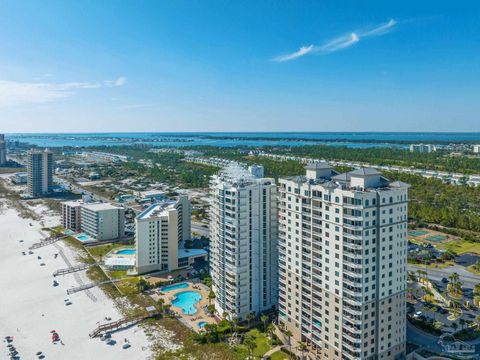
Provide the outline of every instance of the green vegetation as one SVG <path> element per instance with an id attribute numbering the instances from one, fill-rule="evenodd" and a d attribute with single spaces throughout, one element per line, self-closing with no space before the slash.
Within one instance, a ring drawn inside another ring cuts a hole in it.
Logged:
<path id="1" fill-rule="evenodd" d="M 288 354 L 283 351 L 277 351 L 270 356 L 270 360 L 283 360 L 288 359 Z"/>
<path id="2" fill-rule="evenodd" d="M 331 160 L 341 160 L 363 162 L 379 165 L 394 165 L 398 166 L 424 168 L 441 171 L 452 172 L 458 172 L 470 174 L 480 173 L 480 158 L 463 156 L 457 157 L 448 156 L 448 152 L 444 151 L 440 151 L 429 153 L 415 153 L 405 149 L 383 148 L 352 148 L 320 145 L 314 146 L 290 147 L 281 152 L 284 154 L 304 157 L 321 158 Z"/>
<path id="3" fill-rule="evenodd" d="M 87 249 L 90 254 L 95 258 L 100 261 L 106 254 L 115 249 L 129 247 L 124 244 L 118 243 L 110 243 L 112 244 L 101 245 L 89 247 Z"/>
<path id="4" fill-rule="evenodd" d="M 444 243 L 438 245 L 439 248 L 451 251 L 459 255 L 466 253 L 471 253 L 475 254 L 480 255 L 480 242 L 473 242 L 462 240 L 459 240 L 455 241 Z"/>

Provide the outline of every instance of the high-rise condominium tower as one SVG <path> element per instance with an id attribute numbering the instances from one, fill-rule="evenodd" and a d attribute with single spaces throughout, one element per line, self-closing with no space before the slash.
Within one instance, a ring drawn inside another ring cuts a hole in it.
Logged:
<path id="1" fill-rule="evenodd" d="M 278 243 L 277 196 L 277 189 L 273 178 L 257 178 L 239 165 L 231 165 L 212 177 L 211 184 L 210 232 L 211 242 L 210 264 L 213 283 L 213 289 L 216 295 L 215 302 L 216 311 L 222 316 L 225 312 L 231 318 L 245 319 L 247 314 L 253 312 L 257 314 L 277 307 L 278 299 L 278 260 L 277 247 Z"/>
<path id="2" fill-rule="evenodd" d="M 53 156 L 51 152 L 46 149 L 43 151 L 32 150 L 27 153 L 27 179 L 29 195 L 33 197 L 41 196 L 51 192 L 53 183 Z"/>
<path id="3" fill-rule="evenodd" d="M 178 263 L 179 243 L 191 238 L 191 206 L 187 196 L 180 196 L 178 200 L 166 200 L 152 205 L 138 215 L 135 220 L 136 230 L 136 266 L 138 274 L 156 271 L 172 271 L 179 268 Z"/>
<path id="4" fill-rule="evenodd" d="M 365 168 L 338 175 L 327 163 L 315 163 L 307 166 L 306 175 L 279 179 L 279 322 L 292 332 L 294 340 L 306 342 L 318 359 L 397 359 L 405 356 L 406 333 L 405 295 L 407 280 L 407 215 L 408 185 L 401 182 L 390 182 L 374 169 Z"/>
<path id="5" fill-rule="evenodd" d="M 4 134 L 0 134 L 0 166 L 5 165 L 6 161 L 7 161 L 6 156 L 7 151 L 6 150 L 6 144 Z"/>

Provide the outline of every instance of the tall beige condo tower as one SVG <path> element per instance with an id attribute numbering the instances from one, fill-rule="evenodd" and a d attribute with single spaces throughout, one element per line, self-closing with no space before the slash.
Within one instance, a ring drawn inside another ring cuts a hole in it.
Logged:
<path id="1" fill-rule="evenodd" d="M 304 341 L 313 355 L 318 359 L 400 359 L 405 357 L 406 335 L 406 313 L 405 296 L 407 281 L 407 219 L 408 185 L 399 181 L 391 182 L 374 169 L 364 168 L 341 174 L 336 173 L 326 162 L 307 165 L 306 175 L 279 179 L 279 322 L 292 332 L 295 341 Z"/>
<path id="2" fill-rule="evenodd" d="M 27 182 L 29 195 L 33 197 L 41 196 L 51 192 L 53 184 L 53 154 L 48 150 L 40 151 L 31 149 L 27 154 Z"/>
<path id="3" fill-rule="evenodd" d="M 135 220 L 136 230 L 136 266 L 138 274 L 156 271 L 172 271 L 178 268 L 178 250 L 180 242 L 190 239 L 191 235 L 191 206 L 187 196 L 180 196 L 178 200 L 168 200 L 158 203 L 153 204 L 137 216 Z"/>
<path id="4" fill-rule="evenodd" d="M 4 134 L 0 134 L 0 166 L 5 165 L 7 160 L 6 157 L 7 152 L 6 149 L 6 143 Z"/>

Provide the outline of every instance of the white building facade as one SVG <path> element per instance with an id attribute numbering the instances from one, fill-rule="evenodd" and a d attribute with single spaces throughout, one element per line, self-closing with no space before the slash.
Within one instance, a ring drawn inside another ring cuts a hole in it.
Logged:
<path id="1" fill-rule="evenodd" d="M 191 208 L 190 203 L 187 196 L 180 196 L 178 200 L 174 201 L 169 200 L 159 203 L 153 204 L 137 216 L 135 220 L 136 228 L 136 268 L 138 274 L 146 273 L 154 271 L 160 271 L 167 272 L 172 271 L 178 268 L 179 257 L 178 252 L 179 245 L 182 241 L 190 239 L 191 233 L 190 216 Z"/>
<path id="2" fill-rule="evenodd" d="M 210 235 L 210 269 L 212 278 L 213 290 L 216 294 L 215 303 L 216 310 L 222 317 L 225 312 L 231 318 L 245 319 L 248 313 L 259 313 L 278 308 L 278 252 L 277 190 L 274 179 L 256 177 L 238 165 L 233 164 L 211 178 Z"/>
<path id="3" fill-rule="evenodd" d="M 305 342 L 316 359 L 404 359 L 406 342 L 406 309 L 407 259 L 408 185 L 401 182 L 390 182 L 374 169 L 361 169 L 338 175 L 326 162 L 307 165 L 306 175 L 279 179 L 279 321 L 291 331 L 295 340 Z"/>
<path id="4" fill-rule="evenodd" d="M 45 151 L 30 150 L 27 154 L 27 176 L 28 192 L 30 196 L 35 197 L 45 195 L 51 192 L 53 184 L 53 154 L 45 148 Z"/>
<path id="5" fill-rule="evenodd" d="M 89 203 L 81 205 L 80 223 L 81 230 L 98 241 L 111 240 L 120 238 L 125 235 L 125 212 L 123 208 L 106 203 Z"/>
<path id="6" fill-rule="evenodd" d="M 478 145 L 473 145 L 473 152 L 476 153 L 480 153 L 480 145 L 476 144 Z"/>

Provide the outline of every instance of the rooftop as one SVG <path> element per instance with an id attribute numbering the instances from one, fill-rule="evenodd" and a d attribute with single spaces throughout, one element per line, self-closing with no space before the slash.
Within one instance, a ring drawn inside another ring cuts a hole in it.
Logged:
<path id="1" fill-rule="evenodd" d="M 101 211 L 106 210 L 121 209 L 121 207 L 115 206 L 109 203 L 86 203 L 82 205 L 82 207 L 93 211 Z"/>
<path id="2" fill-rule="evenodd" d="M 336 188 L 349 189 L 357 191 L 382 190 L 405 187 L 409 187 L 409 185 L 400 181 L 391 182 L 383 176 L 380 172 L 373 168 L 360 168 L 349 172 L 338 174 L 332 171 L 332 176 L 322 176 L 315 179 L 312 179 L 305 176 L 298 176 L 286 177 L 285 179 L 298 183 L 309 183 L 315 185 L 321 185 L 326 188 Z M 306 166 L 306 170 L 328 169 L 331 166 L 327 163 L 313 163 Z M 353 181 L 353 179 L 362 179 L 359 184 L 358 180 Z"/>
<path id="3" fill-rule="evenodd" d="M 207 251 L 203 249 L 189 249 L 179 248 L 178 251 L 178 258 L 193 257 L 199 256 L 203 256 L 207 255 Z"/>
<path id="4" fill-rule="evenodd" d="M 137 219 L 141 220 L 146 219 L 155 218 L 161 216 L 167 209 L 172 208 L 176 204 L 176 200 L 167 200 L 162 202 L 153 204 L 143 211 L 138 215 L 137 214 Z"/>

